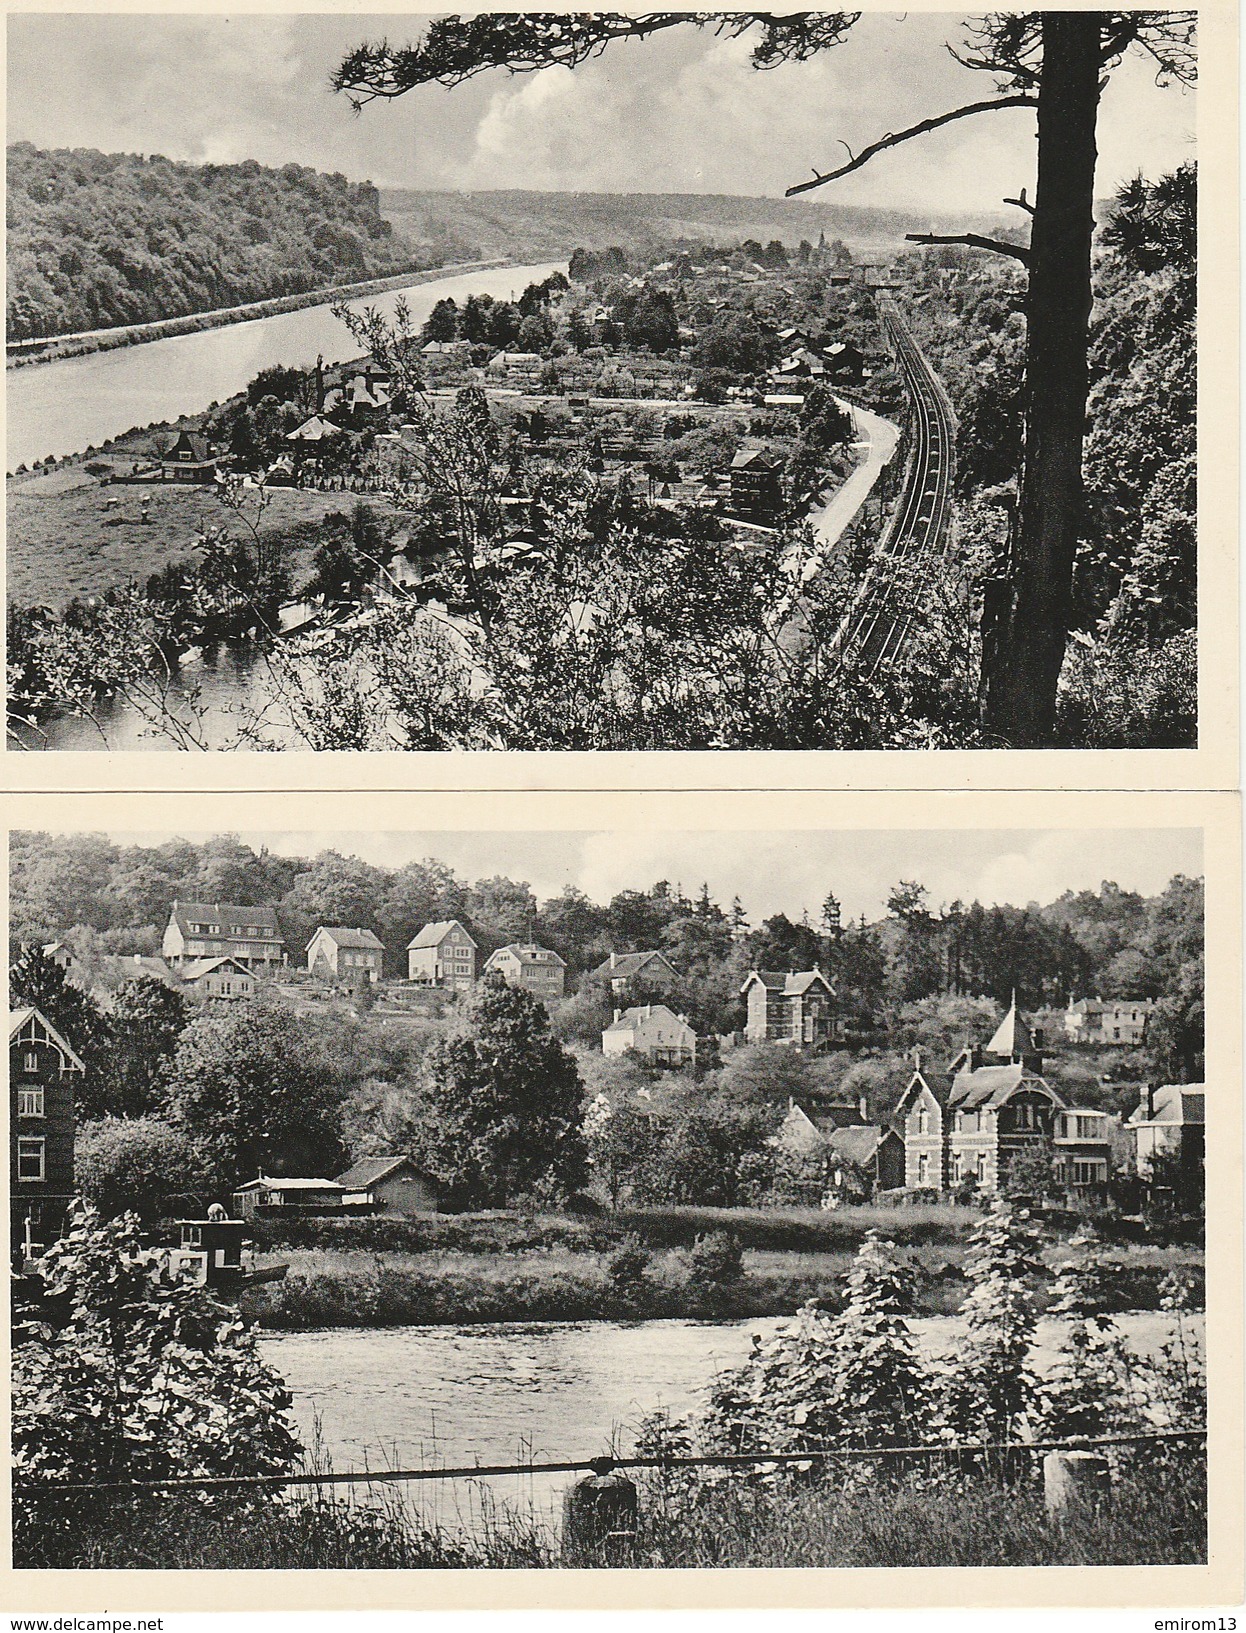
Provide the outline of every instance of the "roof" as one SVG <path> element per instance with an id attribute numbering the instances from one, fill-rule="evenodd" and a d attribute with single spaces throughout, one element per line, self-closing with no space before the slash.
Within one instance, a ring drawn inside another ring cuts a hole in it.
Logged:
<path id="1" fill-rule="evenodd" d="M 755 467 L 768 470 L 774 470 L 778 468 L 777 462 L 772 459 L 763 449 L 752 449 L 739 451 L 732 460 L 731 469 L 736 470 Z"/>
<path id="2" fill-rule="evenodd" d="M 251 973 L 247 967 L 231 955 L 223 955 L 215 957 L 198 959 L 186 965 L 180 973 L 183 980 L 189 982 L 196 980 L 225 965 L 231 966 L 242 975 L 247 976 Z"/>
<path id="3" fill-rule="evenodd" d="M 164 452 L 163 459 L 168 460 L 177 448 L 187 444 L 191 451 L 194 462 L 207 463 L 210 457 L 206 440 L 199 434 L 182 430 Z"/>
<path id="4" fill-rule="evenodd" d="M 1202 1125 L 1205 1121 L 1205 1084 L 1163 1085 L 1154 1091 L 1154 1115 L 1148 1115 L 1146 1095 L 1127 1121 L 1131 1127 L 1146 1124 Z"/>
<path id="5" fill-rule="evenodd" d="M 825 1131 L 826 1144 L 840 1159 L 863 1166 L 872 1159 L 883 1139 L 886 1131 L 880 1125 L 850 1125 Z"/>
<path id="6" fill-rule="evenodd" d="M 347 1189 L 369 1188 L 403 1165 L 416 1166 L 408 1155 L 391 1155 L 361 1158 L 347 1170 L 338 1176 L 336 1183 Z"/>
<path id="7" fill-rule="evenodd" d="M 275 906 L 265 904 L 240 905 L 225 903 L 186 902 L 175 900 L 171 909 L 171 916 L 185 935 L 191 922 L 205 922 L 220 923 L 222 938 L 235 939 L 225 925 L 235 921 L 247 925 L 256 924 L 267 939 L 283 940 L 278 925 Z"/>
<path id="8" fill-rule="evenodd" d="M 610 1032 L 634 1030 L 638 1025 L 649 1019 L 662 1018 L 673 1024 L 681 1025 L 691 1032 L 691 1027 L 664 1004 L 633 1006 L 621 1012 L 617 1019 L 603 1030 Z"/>
<path id="9" fill-rule="evenodd" d="M 1033 1038 L 1023 1018 L 1018 1011 L 1014 992 L 1010 1007 L 991 1040 L 985 1047 L 985 1053 L 1006 1058 L 1020 1057 L 1034 1052 L 1035 1047 Z"/>
<path id="10" fill-rule="evenodd" d="M 975 1070 L 959 1073 L 953 1081 L 948 1104 L 956 1109 L 993 1108 L 1001 1106 L 1024 1087 L 1048 1095 L 1059 1108 L 1064 1109 L 1065 1102 L 1042 1077 L 1017 1061 L 1008 1064 L 980 1067 Z"/>
<path id="11" fill-rule="evenodd" d="M 344 1187 L 335 1181 L 324 1178 L 288 1178 L 261 1176 L 256 1179 L 234 1187 L 236 1192 L 243 1192 L 262 1189 L 287 1192 L 304 1191 L 317 1191 L 335 1193 L 343 1191 Z"/>
<path id="12" fill-rule="evenodd" d="M 826 978 L 818 969 L 808 971 L 794 972 L 751 971 L 740 990 L 742 994 L 757 980 L 769 990 L 779 992 L 784 996 L 800 996 L 816 984 L 820 984 L 834 997 L 834 989 Z"/>
<path id="13" fill-rule="evenodd" d="M 565 968 L 565 961 L 556 953 L 549 949 L 537 946 L 533 943 L 523 944 L 514 943 L 495 950 L 486 962 L 486 967 L 494 960 L 505 954 L 513 955 L 522 965 L 532 965 L 554 963 Z"/>
<path id="14" fill-rule="evenodd" d="M 319 441 L 340 434 L 340 429 L 319 415 L 313 415 L 301 425 L 286 435 L 287 440 Z"/>
<path id="15" fill-rule="evenodd" d="M 649 962 L 655 959 L 661 959 L 675 975 L 679 973 L 667 955 L 658 949 L 617 954 L 607 959 L 593 971 L 593 975 L 610 976 L 614 978 L 630 978 L 638 973 Z"/>
<path id="16" fill-rule="evenodd" d="M 383 945 L 371 930 L 342 927 L 319 926 L 309 942 L 308 947 L 320 934 L 329 937 L 340 948 L 384 951 Z"/>
<path id="17" fill-rule="evenodd" d="M 70 1059 L 81 1072 L 86 1070 L 82 1059 L 42 1012 L 33 1006 L 28 1006 L 10 1011 L 10 1040 L 33 1018 L 37 1019 L 54 1042 Z"/>
<path id="18" fill-rule="evenodd" d="M 450 920 L 426 924 L 408 944 L 407 950 L 438 946 L 450 931 L 456 929 L 461 931 L 474 948 L 477 944 L 459 920 Z"/>

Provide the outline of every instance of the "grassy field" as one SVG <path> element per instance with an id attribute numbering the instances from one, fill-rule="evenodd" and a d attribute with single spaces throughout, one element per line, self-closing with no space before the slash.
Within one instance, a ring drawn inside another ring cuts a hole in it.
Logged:
<path id="1" fill-rule="evenodd" d="M 206 529 L 232 520 L 211 489 L 192 487 L 118 484 L 104 487 L 80 466 L 67 466 L 47 474 L 7 484 L 7 580 L 9 601 L 21 605 L 47 605 L 59 610 L 69 598 L 100 593 L 136 579 L 140 584 L 171 562 L 192 561 L 194 538 Z M 261 531 L 306 530 L 334 510 L 349 512 L 354 495 L 273 488 Z M 314 542 L 296 536 L 291 540 L 291 560 L 296 582 L 306 574 Z M 149 507 L 150 521 L 141 521 L 143 506 Z"/>
<path id="2" fill-rule="evenodd" d="M 641 1479 L 639 1524 L 634 1544 L 603 1551 L 575 1549 L 526 1515 L 497 1514 L 483 1537 L 470 1539 L 426 1528 L 394 1493 L 369 1508 L 338 1496 L 255 1501 L 226 1496 L 209 1504 L 175 1499 L 119 1502 L 103 1514 L 70 1520 L 58 1511 L 15 1525 L 14 1562 L 19 1568 L 174 1569 L 419 1569 L 638 1566 L 644 1568 L 949 1567 L 1194 1564 L 1207 1560 L 1206 1471 L 1194 1458 L 1122 1467 L 1109 1497 L 1099 1507 L 1072 1506 L 1058 1520 L 1047 1515 L 1038 1485 L 1006 1487 L 965 1477 L 916 1475 L 886 1481 L 760 1484 L 747 1480 L 667 1486 L 658 1472 Z"/>

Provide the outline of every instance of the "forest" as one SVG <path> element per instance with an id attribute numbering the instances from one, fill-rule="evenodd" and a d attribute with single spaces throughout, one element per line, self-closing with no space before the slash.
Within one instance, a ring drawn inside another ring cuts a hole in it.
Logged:
<path id="1" fill-rule="evenodd" d="M 198 844 L 176 838 L 155 846 L 117 845 L 103 836 L 13 832 L 10 847 L 10 935 L 15 944 L 69 937 L 89 965 L 92 955 L 157 951 L 172 899 L 275 903 L 294 964 L 318 923 L 372 927 L 386 947 L 386 975 L 405 976 L 405 947 L 425 922 L 458 917 L 478 940 L 481 961 L 496 947 L 531 936 L 567 960 L 569 996 L 553 1019 L 559 1032 L 597 1042 L 602 994 L 581 979 L 615 952 L 663 947 L 684 976 L 679 998 L 702 1032 L 724 1032 L 741 1024 L 738 989 L 750 968 L 824 968 L 861 1035 L 895 1036 L 905 1006 L 935 998 L 984 998 L 1004 1006 L 1014 988 L 1025 1008 L 1063 1007 L 1070 994 L 1159 999 L 1202 1029 L 1203 884 L 1180 876 L 1153 899 L 1105 882 L 1098 892 L 1068 892 L 1047 905 L 939 904 L 914 880 L 897 882 L 879 919 L 842 922 L 833 878 L 817 904 L 797 903 L 754 924 L 740 899 L 719 904 L 703 884 L 691 894 L 672 880 L 620 892 L 600 905 L 572 886 L 541 903 L 526 882 L 497 875 L 470 882 L 433 857 L 390 870 L 332 850 L 307 858 L 280 856 L 225 834 Z"/>
<path id="2" fill-rule="evenodd" d="M 290 163 L 276 170 L 253 162 L 199 165 L 170 160 L 160 155 L 106 154 L 91 150 L 41 150 L 25 142 L 7 148 L 7 334 L 10 341 L 165 319 L 437 263 L 428 246 L 412 246 L 381 213 L 377 189 Z"/>

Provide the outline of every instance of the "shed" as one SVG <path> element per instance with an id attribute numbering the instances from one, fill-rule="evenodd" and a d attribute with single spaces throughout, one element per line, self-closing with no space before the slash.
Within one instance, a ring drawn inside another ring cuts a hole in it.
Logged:
<path id="1" fill-rule="evenodd" d="M 437 1182 L 404 1154 L 362 1158 L 337 1178 L 337 1182 L 348 1193 L 367 1193 L 375 1207 L 384 1213 L 408 1216 L 438 1211 L 440 1198 Z"/>

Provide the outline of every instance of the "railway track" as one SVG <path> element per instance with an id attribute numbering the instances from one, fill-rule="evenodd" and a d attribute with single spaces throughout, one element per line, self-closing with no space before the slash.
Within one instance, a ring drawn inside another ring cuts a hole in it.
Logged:
<path id="1" fill-rule="evenodd" d="M 918 568 L 919 581 L 924 581 L 946 551 L 946 537 L 952 511 L 956 419 L 944 388 L 907 327 L 893 298 L 884 290 L 877 295 L 878 311 L 888 330 L 913 405 L 914 435 L 901 494 L 882 538 L 878 556 L 840 630 L 837 644 L 845 657 L 868 675 L 902 654 L 919 609 L 910 577 L 896 572 L 901 563 Z"/>

